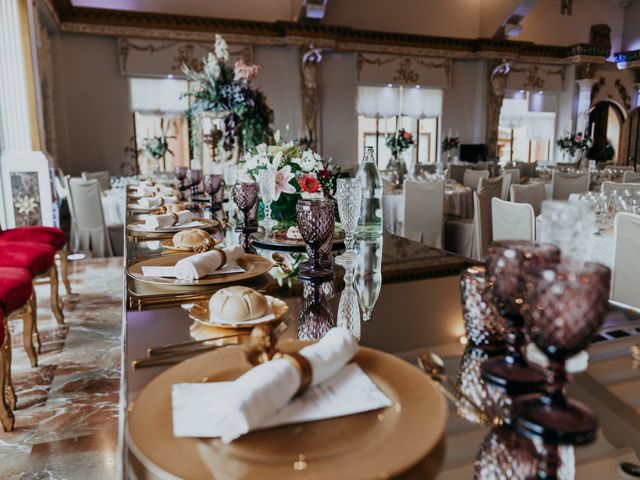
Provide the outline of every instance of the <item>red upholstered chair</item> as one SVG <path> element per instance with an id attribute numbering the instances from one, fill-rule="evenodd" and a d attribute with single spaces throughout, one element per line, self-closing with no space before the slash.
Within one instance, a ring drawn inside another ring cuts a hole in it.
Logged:
<path id="1" fill-rule="evenodd" d="M 50 297 L 50 305 L 53 313 L 58 323 L 63 325 L 64 321 L 64 317 L 62 313 L 61 304 L 58 294 L 58 283 L 57 268 L 55 262 L 55 257 L 56 251 L 54 247 L 45 244 L 25 243 L 7 243 L 0 244 L 0 267 L 9 267 L 24 268 L 30 272 L 33 280 L 41 278 L 48 278 L 50 283 L 51 290 Z"/>
<path id="2" fill-rule="evenodd" d="M 10 364 L 6 355 L 7 350 L 10 350 L 10 345 L 7 349 L 7 339 L 5 335 L 5 331 L 7 327 L 4 315 L 0 309 L 0 390 L 3 394 L 0 397 L 0 422 L 2 425 L 4 431 L 9 431 L 13 430 L 15 420 L 11 407 L 7 401 L 4 393 L 7 391 L 8 381 L 10 381 L 10 375 L 6 375 L 8 371 L 10 374 Z"/>
<path id="3" fill-rule="evenodd" d="M 68 277 L 68 253 L 66 248 L 67 240 L 62 229 L 54 227 L 40 226 L 26 226 L 0 231 L 0 245 L 4 243 L 19 243 L 23 242 L 38 243 L 49 245 L 55 248 L 60 259 L 61 272 L 62 278 L 67 294 L 71 295 L 71 289 Z"/>
<path id="4" fill-rule="evenodd" d="M 34 337 L 36 337 L 39 351 L 40 344 L 37 332 L 37 312 L 35 292 L 33 287 L 31 273 L 27 270 L 22 268 L 4 267 L 0 267 L 0 308 L 8 320 L 19 319 L 23 319 L 23 344 L 30 361 L 32 367 L 37 366 L 38 357 L 36 349 L 34 345 Z M 10 339 L 7 343 L 11 344 Z"/>

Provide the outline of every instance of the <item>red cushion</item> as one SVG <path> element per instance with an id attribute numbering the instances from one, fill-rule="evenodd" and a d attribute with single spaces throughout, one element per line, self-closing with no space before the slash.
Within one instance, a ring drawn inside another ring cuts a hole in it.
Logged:
<path id="1" fill-rule="evenodd" d="M 63 230 L 55 227 L 37 226 L 28 226 L 26 227 L 18 227 L 0 232 L 0 244 L 11 242 L 21 242 L 25 241 L 33 243 L 40 243 L 52 246 L 57 250 L 63 248 L 66 243 L 66 239 Z"/>
<path id="2" fill-rule="evenodd" d="M 30 272 L 22 268 L 0 267 L 0 307 L 6 315 L 22 306 L 28 301 L 33 291 L 32 280 Z"/>
<path id="3" fill-rule="evenodd" d="M 25 243 L 6 243 L 0 244 L 0 267 L 13 267 L 24 268 L 30 271 L 32 276 L 38 275 L 47 271 L 53 264 L 56 252 L 55 248 L 45 244 Z"/>

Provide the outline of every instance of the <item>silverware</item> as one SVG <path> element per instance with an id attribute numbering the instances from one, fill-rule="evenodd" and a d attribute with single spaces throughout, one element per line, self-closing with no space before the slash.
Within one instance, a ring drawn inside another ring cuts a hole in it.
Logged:
<path id="1" fill-rule="evenodd" d="M 460 399 L 464 400 L 468 408 L 471 408 L 478 417 L 483 425 L 487 425 L 492 424 L 497 425 L 501 423 L 501 419 L 497 417 L 490 418 L 488 414 L 463 392 L 457 386 L 446 374 L 444 362 L 440 356 L 433 352 L 427 351 L 423 351 L 418 356 L 418 363 L 421 369 L 430 376 L 444 395 L 456 405 L 460 405 Z M 445 382 L 452 391 L 444 387 Z"/>
<path id="2" fill-rule="evenodd" d="M 274 262 L 275 262 L 274 267 L 280 267 L 284 273 L 290 274 L 292 271 L 290 267 L 284 261 L 284 257 L 281 253 L 275 252 L 273 253 L 272 254 L 272 258 Z"/>
<path id="3" fill-rule="evenodd" d="M 185 359 L 184 357 L 188 355 L 196 354 L 214 350 L 228 346 L 233 344 L 226 345 L 211 345 L 187 350 L 170 352 L 165 354 L 132 361 L 132 367 L 135 369 L 148 367 L 168 365 L 180 362 Z"/>
<path id="4" fill-rule="evenodd" d="M 186 341 L 163 345 L 156 347 L 149 347 L 147 353 L 149 356 L 153 356 L 177 350 L 184 350 L 184 347 L 188 347 L 194 345 L 202 344 L 207 342 L 246 336 L 250 336 L 250 331 L 240 333 L 207 338 L 203 339 Z"/>

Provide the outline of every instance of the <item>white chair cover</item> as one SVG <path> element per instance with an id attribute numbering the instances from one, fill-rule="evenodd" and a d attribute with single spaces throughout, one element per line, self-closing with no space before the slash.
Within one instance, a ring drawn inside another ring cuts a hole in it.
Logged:
<path id="1" fill-rule="evenodd" d="M 97 257 L 114 256 L 114 251 L 109 231 L 105 223 L 101 200 L 101 194 L 98 180 L 83 180 L 79 178 L 70 178 L 69 183 L 69 194 L 71 198 L 77 224 L 77 249 L 84 251 L 90 251 Z M 122 226 L 118 226 L 121 232 L 123 230 Z"/>
<path id="2" fill-rule="evenodd" d="M 623 175 L 623 183 L 640 183 L 640 173 L 638 173 L 631 171 L 625 171 Z"/>
<path id="3" fill-rule="evenodd" d="M 533 209 L 531 205 L 524 203 L 516 203 L 504 201 L 497 198 L 492 198 L 492 229 L 494 241 L 505 240 L 529 240 L 533 241 L 535 238 L 535 218 Z"/>
<path id="4" fill-rule="evenodd" d="M 525 203 L 532 206 L 535 216 L 539 215 L 541 211 L 541 207 L 542 203 L 545 199 L 545 187 L 543 182 L 534 182 L 526 185 L 511 185 L 510 192 L 511 190 L 511 202 L 518 203 Z"/>
<path id="5" fill-rule="evenodd" d="M 640 269 L 640 227 L 640 215 L 623 212 L 616 215 L 614 225 L 615 244 L 614 263 L 611 290 L 611 299 L 640 309 L 640 297 L 637 280 Z"/>
<path id="6" fill-rule="evenodd" d="M 503 171 L 506 177 L 506 173 L 511 175 L 511 179 L 510 184 L 520 184 L 520 169 L 516 168 L 505 168 Z"/>
<path id="7" fill-rule="evenodd" d="M 572 173 L 555 170 L 552 177 L 552 198 L 555 200 L 567 200 L 570 194 L 575 193 L 585 193 L 589 190 L 590 180 L 590 176 L 588 172 L 580 173 Z"/>
<path id="8" fill-rule="evenodd" d="M 512 174 L 508 172 L 504 172 L 502 176 L 503 181 L 502 182 L 501 196 L 499 197 L 503 200 L 509 200 L 510 191 L 510 187 L 512 183 Z"/>
<path id="9" fill-rule="evenodd" d="M 620 183 L 608 181 L 604 181 L 601 186 L 601 192 L 606 193 L 624 193 L 624 191 L 628 191 L 634 193 L 640 192 L 640 183 Z"/>
<path id="10" fill-rule="evenodd" d="M 416 240 L 433 247 L 442 248 L 443 207 L 444 199 L 444 180 L 421 182 L 406 180 L 404 186 L 404 211 L 403 236 Z"/>
<path id="11" fill-rule="evenodd" d="M 491 202 L 493 197 L 485 190 L 480 192 L 474 192 L 474 218 L 473 223 L 474 239 L 473 244 L 472 257 L 478 260 L 484 260 L 486 249 L 488 245 L 492 242 L 492 219 Z"/>
<path id="12" fill-rule="evenodd" d="M 503 176 L 500 176 L 492 178 L 480 178 L 479 183 L 478 192 L 484 192 L 490 197 L 489 202 L 490 204 L 490 199 L 495 197 L 502 198 L 503 190 L 503 183 L 505 180 Z"/>
<path id="13" fill-rule="evenodd" d="M 66 175 L 63 180 L 64 180 L 64 186 L 66 193 L 67 202 L 71 218 L 70 235 L 69 243 L 68 248 L 69 246 L 70 251 L 78 251 L 79 247 L 78 229 L 77 220 L 74 204 L 72 196 L 70 192 L 70 176 Z"/>
<path id="14" fill-rule="evenodd" d="M 100 188 L 103 192 L 110 189 L 110 176 L 108 171 L 104 171 L 90 172 L 83 171 L 81 174 L 83 180 L 90 180 L 94 179 L 98 180 Z"/>
<path id="15" fill-rule="evenodd" d="M 480 179 L 485 178 L 489 178 L 489 170 L 474 170 L 468 169 L 464 171 L 463 184 L 473 189 L 474 190 L 478 190 L 479 186 Z"/>

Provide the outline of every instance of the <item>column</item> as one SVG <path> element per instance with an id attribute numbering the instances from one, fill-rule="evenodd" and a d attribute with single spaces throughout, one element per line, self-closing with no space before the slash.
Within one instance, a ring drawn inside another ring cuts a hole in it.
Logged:
<path id="1" fill-rule="evenodd" d="M 582 79 L 576 81 L 579 88 L 578 93 L 578 97 L 576 117 L 576 127 L 575 132 L 585 132 L 588 126 L 589 120 L 589 111 L 591 103 L 592 88 L 596 81 L 595 79 Z"/>

